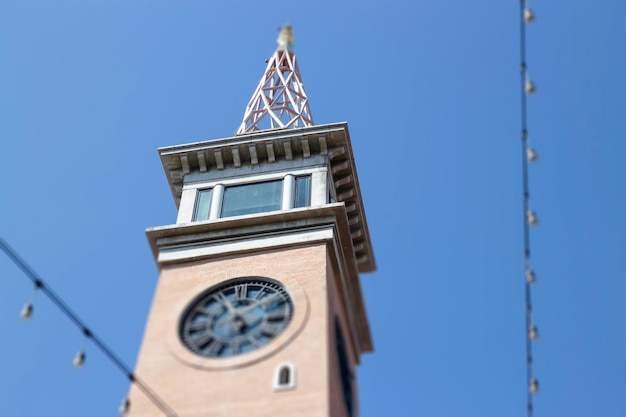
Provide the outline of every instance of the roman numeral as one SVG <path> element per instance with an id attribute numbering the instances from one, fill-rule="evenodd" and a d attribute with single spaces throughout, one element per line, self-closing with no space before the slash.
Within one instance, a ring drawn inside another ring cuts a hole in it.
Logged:
<path id="1" fill-rule="evenodd" d="M 271 312 L 266 315 L 267 320 L 270 321 L 284 320 L 285 319 L 287 315 L 287 311 L 283 310 L 278 310 Z"/>
<path id="2" fill-rule="evenodd" d="M 203 329 L 206 327 L 206 321 L 204 320 L 199 321 L 201 320 L 190 323 L 188 326 L 188 330 L 191 331 L 195 331 Z"/>
<path id="3" fill-rule="evenodd" d="M 191 339 L 191 340 L 199 349 L 203 349 L 206 346 L 211 343 L 215 340 L 212 334 L 210 333 L 204 333 L 200 334 L 190 335 Z"/>
<path id="4" fill-rule="evenodd" d="M 233 313 L 234 309 L 234 308 L 231 302 L 225 294 L 221 292 L 218 292 L 214 297 L 214 298 L 221 306 L 225 308 L 228 312 Z"/>
<path id="5" fill-rule="evenodd" d="M 258 342 L 252 335 L 248 335 L 246 338 L 254 347 L 258 347 L 260 346 Z"/>
<path id="6" fill-rule="evenodd" d="M 248 290 L 247 288 L 248 284 L 240 284 L 235 286 L 235 298 L 238 300 L 242 300 L 248 298 L 247 294 Z"/>
<path id="7" fill-rule="evenodd" d="M 205 306 L 199 306 L 194 309 L 194 316 L 200 315 L 201 316 L 208 316 L 210 313 L 209 308 Z"/>
<path id="8" fill-rule="evenodd" d="M 208 347 L 208 354 L 211 356 L 218 356 L 222 348 L 224 345 L 221 341 L 217 340 L 213 340 L 211 344 Z"/>
<path id="9" fill-rule="evenodd" d="M 229 301 L 225 295 L 221 292 L 218 293 L 213 296 L 213 297 L 218 303 L 222 305 L 225 305 L 230 302 Z"/>
<path id="10" fill-rule="evenodd" d="M 282 326 L 275 324 L 267 323 L 261 328 L 261 333 L 267 336 L 272 337 L 276 335 L 281 331 L 282 327 Z"/>

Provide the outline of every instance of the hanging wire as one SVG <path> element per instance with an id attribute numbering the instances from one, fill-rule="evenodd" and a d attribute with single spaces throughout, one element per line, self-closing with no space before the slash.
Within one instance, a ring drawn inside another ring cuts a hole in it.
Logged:
<path id="1" fill-rule="evenodd" d="M 0 247 L 4 252 L 24 273 L 34 284 L 36 290 L 39 290 L 47 296 L 57 308 L 59 308 L 70 321 L 81 330 L 86 339 L 91 340 L 94 345 L 122 372 L 131 383 L 136 385 L 157 408 L 167 417 L 177 417 L 177 414 L 144 382 L 136 375 L 132 371 L 130 367 L 124 363 L 116 353 L 104 343 L 104 341 L 91 331 L 80 317 L 42 280 L 38 276 L 34 271 L 8 244 L 4 239 L 0 238 Z M 79 351 L 74 361 L 75 366 L 79 367 L 77 363 L 81 366 L 85 362 L 84 349 Z M 32 314 L 32 302 L 26 305 L 30 305 L 30 314 Z"/>
<path id="2" fill-rule="evenodd" d="M 536 280 L 535 272 L 531 269 L 530 226 L 536 226 L 539 222 L 538 215 L 531 209 L 530 198 L 528 168 L 529 162 L 534 164 L 538 159 L 537 151 L 530 147 L 527 122 L 527 97 L 536 93 L 536 87 L 529 74 L 526 61 L 526 25 L 535 22 L 535 13 L 528 7 L 527 0 L 520 0 L 520 58 L 521 88 L 521 118 L 522 162 L 523 211 L 524 269 L 525 301 L 526 351 L 527 385 L 526 391 L 527 401 L 527 417 L 533 417 L 533 396 L 539 392 L 539 383 L 534 373 L 532 344 L 538 339 L 539 335 L 538 329 L 533 320 L 531 296 L 531 288 Z"/>

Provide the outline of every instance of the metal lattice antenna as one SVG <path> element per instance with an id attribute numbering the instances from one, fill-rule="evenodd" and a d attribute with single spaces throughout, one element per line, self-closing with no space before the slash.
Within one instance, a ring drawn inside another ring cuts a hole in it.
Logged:
<path id="1" fill-rule="evenodd" d="M 241 134 L 265 129 L 306 127 L 314 125 L 308 103 L 308 99 L 306 95 L 293 48 L 294 44 L 294 39 L 292 27 L 286 24 L 282 29 L 277 40 L 278 48 L 268 62 L 267 68 L 246 108 L 242 123 L 235 134 Z"/>

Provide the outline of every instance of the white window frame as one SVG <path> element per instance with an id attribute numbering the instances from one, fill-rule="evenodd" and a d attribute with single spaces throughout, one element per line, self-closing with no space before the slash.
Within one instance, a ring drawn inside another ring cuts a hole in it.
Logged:
<path id="1" fill-rule="evenodd" d="M 221 218 L 224 189 L 229 186 L 250 184 L 278 180 L 283 181 L 281 210 L 289 210 L 294 208 L 295 188 L 295 178 L 311 175 L 311 194 L 309 207 L 319 206 L 327 203 L 327 171 L 325 167 L 317 167 L 293 171 L 263 174 L 252 177 L 248 176 L 211 181 L 197 182 L 185 184 L 182 191 L 177 220 L 177 224 L 196 222 L 195 218 L 196 202 L 200 190 L 212 189 L 212 195 L 208 221 L 215 220 Z"/>

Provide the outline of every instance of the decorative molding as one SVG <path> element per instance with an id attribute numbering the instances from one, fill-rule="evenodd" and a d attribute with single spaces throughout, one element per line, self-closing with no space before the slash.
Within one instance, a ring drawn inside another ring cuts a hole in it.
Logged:
<path id="1" fill-rule="evenodd" d="M 203 173 L 207 171 L 207 165 L 204 151 L 197 151 L 197 155 L 198 161 L 199 171 Z"/>
<path id="2" fill-rule="evenodd" d="M 271 143 L 266 143 L 266 149 L 268 162 L 273 163 L 271 162 L 275 162 L 275 158 L 274 147 L 273 143 L 269 142 Z"/>
<path id="3" fill-rule="evenodd" d="M 303 138 L 301 143 L 302 147 L 302 153 L 304 158 L 308 158 L 312 155 L 311 154 L 309 146 L 309 142 L 307 138 Z"/>
<path id="4" fill-rule="evenodd" d="M 228 138 L 160 148 L 159 151 L 175 202 L 179 206 L 183 183 L 187 175 L 195 176 L 199 173 L 216 169 L 216 171 L 249 169 L 253 166 L 260 174 L 267 169 L 263 164 L 273 164 L 305 158 L 323 158 L 329 166 L 330 194 L 345 205 L 350 227 L 355 258 L 359 260 L 359 271 L 364 272 L 375 270 L 375 264 L 353 156 L 349 136 L 347 123 L 336 123 L 291 130 L 262 131 Z M 241 175 L 233 172 L 233 176 Z"/>
<path id="5" fill-rule="evenodd" d="M 292 152 L 291 143 L 290 141 L 284 141 L 283 144 L 285 155 L 285 159 L 288 160 L 292 160 L 293 158 Z"/>
<path id="6" fill-rule="evenodd" d="M 328 151 L 325 137 L 324 136 L 320 136 L 319 138 L 320 150 L 320 154 L 323 155 L 327 155 L 328 153 Z"/>
<path id="7" fill-rule="evenodd" d="M 187 154 L 181 154 L 180 157 L 181 164 L 183 176 L 189 173 L 190 171 L 189 165 L 188 158 Z"/>
<path id="8" fill-rule="evenodd" d="M 233 162 L 234 167 L 240 167 L 241 165 L 241 161 L 239 151 L 237 147 L 232 147 L 231 152 L 232 152 Z"/>
<path id="9" fill-rule="evenodd" d="M 256 143 L 255 145 L 254 143 L 249 145 L 250 161 L 251 164 L 253 165 L 257 165 L 259 161 L 258 158 L 258 156 L 256 148 Z"/>
<path id="10" fill-rule="evenodd" d="M 216 168 L 219 170 L 223 170 L 224 168 L 224 163 L 222 157 L 222 152 L 219 150 L 215 150 L 214 152 L 214 156 L 216 163 Z"/>

